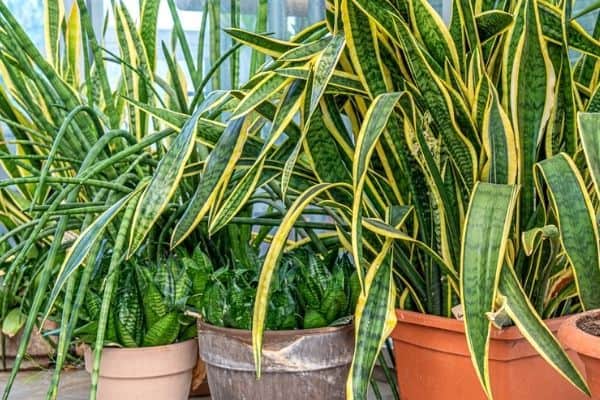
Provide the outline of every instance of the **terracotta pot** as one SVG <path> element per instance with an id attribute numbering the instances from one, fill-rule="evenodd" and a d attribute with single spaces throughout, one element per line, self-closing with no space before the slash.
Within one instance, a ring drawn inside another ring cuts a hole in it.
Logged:
<path id="1" fill-rule="evenodd" d="M 251 331 L 222 328 L 199 322 L 199 342 L 200 356 L 208 366 L 208 380 L 213 400 L 297 400 L 314 399 L 341 400 L 345 399 L 345 385 L 354 349 L 354 330 L 353 326 L 304 330 L 278 331 L 266 331 L 264 337 L 261 379 L 257 381 L 253 357 Z"/>
<path id="2" fill-rule="evenodd" d="M 475 373 L 468 349 L 462 321 L 401 310 L 397 310 L 398 323 L 392 334 L 401 400 L 450 400 L 454 399 L 485 400 L 486 398 Z M 490 377 L 494 400 L 536 400 L 545 399 L 568 400 L 583 400 L 589 398 L 568 383 L 563 377 L 544 361 L 520 333 L 516 327 L 511 327 L 501 330 L 493 329 L 491 336 L 490 351 Z M 554 334 L 565 318 L 545 321 Z M 581 362 L 573 351 L 567 352 L 581 372 Z"/>
<path id="3" fill-rule="evenodd" d="M 600 310 L 594 310 L 576 315 L 566 320 L 559 330 L 558 336 L 560 340 L 564 345 L 577 352 L 584 365 L 588 383 L 592 393 L 592 399 L 600 399 L 600 337 L 588 333 L 580 329 L 577 324 L 581 318 L 589 316 L 600 318 Z"/>
<path id="4" fill-rule="evenodd" d="M 198 355 L 196 339 L 192 339 L 184 342 L 163 346 L 140 348 L 105 348 L 102 353 L 97 400 L 113 400 L 117 399 L 140 400 L 184 400 L 188 398 L 192 377 L 192 371 L 195 366 Z M 85 348 L 85 366 L 87 371 L 91 373 L 93 361 L 93 352 L 89 346 Z"/>
<path id="5" fill-rule="evenodd" d="M 21 364 L 20 370 L 25 370 L 47 368 L 50 364 L 50 359 L 49 355 L 53 353 L 54 349 L 42 335 L 42 333 L 35 326 L 27 348 L 26 355 Z M 0 348 L 0 370 L 11 370 L 21 341 L 22 332 L 11 338 L 4 336 L 0 331 L 0 341 L 5 340 L 5 354 L 1 354 L 1 345 Z M 57 328 L 57 324 L 52 321 L 46 321 L 43 327 L 43 331 L 53 330 Z"/>

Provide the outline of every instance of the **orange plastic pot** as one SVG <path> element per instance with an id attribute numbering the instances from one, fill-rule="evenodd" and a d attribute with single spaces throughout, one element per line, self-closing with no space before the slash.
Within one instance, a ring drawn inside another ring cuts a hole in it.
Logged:
<path id="1" fill-rule="evenodd" d="M 577 352 L 584 365 L 588 383 L 592 393 L 592 399 L 600 399 L 600 337 L 588 333 L 580 329 L 577 324 L 580 319 L 587 316 L 592 316 L 600 319 L 600 310 L 594 310 L 573 316 L 564 322 L 564 324 L 560 327 L 558 335 L 561 342 L 566 346 Z"/>
<path id="2" fill-rule="evenodd" d="M 462 321 L 401 310 L 397 310 L 398 323 L 392 334 L 401 400 L 467 400 L 485 400 L 486 396 L 481 388 L 470 357 Z M 493 395 L 495 400 L 538 400 L 542 399 L 583 400 L 589 398 L 575 388 L 543 360 L 514 326 L 503 330 L 493 329 L 490 344 L 490 376 Z M 554 334 L 565 318 L 545 321 Z M 573 351 L 568 354 L 579 368 L 581 363 Z"/>

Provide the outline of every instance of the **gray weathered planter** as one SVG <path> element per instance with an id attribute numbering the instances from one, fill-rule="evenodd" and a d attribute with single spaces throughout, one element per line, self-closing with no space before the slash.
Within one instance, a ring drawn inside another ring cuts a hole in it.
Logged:
<path id="1" fill-rule="evenodd" d="M 261 379 L 257 380 L 253 358 L 251 331 L 223 328 L 199 322 L 199 346 L 200 356 L 207 365 L 209 386 L 213 400 L 229 400 L 233 399 L 256 400 L 295 400 L 316 399 L 339 400 L 345 399 L 345 384 L 352 360 L 354 348 L 354 325 L 304 330 L 276 331 L 266 331 L 264 337 Z"/>

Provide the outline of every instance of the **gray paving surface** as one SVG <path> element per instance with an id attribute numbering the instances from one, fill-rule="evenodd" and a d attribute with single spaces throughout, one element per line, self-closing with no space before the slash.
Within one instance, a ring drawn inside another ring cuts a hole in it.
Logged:
<path id="1" fill-rule="evenodd" d="M 11 400 L 44 400 L 46 395 L 46 391 L 52 375 L 52 371 L 44 370 L 46 371 L 30 371 L 20 373 L 9 398 Z M 79 369 L 64 371 L 62 375 L 59 396 L 59 400 L 84 400 L 88 399 L 89 383 L 89 374 L 83 370 Z M 0 393 L 2 392 L 6 384 L 9 374 L 0 372 Z M 207 397 L 195 398 L 194 400 L 211 399 Z"/>
<path id="2" fill-rule="evenodd" d="M 44 370 L 46 371 L 40 371 L 22 372 L 18 377 L 9 400 L 45 400 L 46 390 L 52 375 L 52 371 Z M 84 400 L 88 398 L 89 382 L 89 375 L 83 370 L 76 369 L 63 372 L 61 381 L 60 400 Z M 389 389 L 385 384 L 381 384 L 380 387 L 384 400 L 393 400 Z M 4 373 L 0 372 L 0 393 L 2 393 L 8 378 L 8 373 Z M 200 398 L 194 398 L 194 400 L 210 400 L 209 396 Z M 368 399 L 375 399 L 371 394 Z"/>

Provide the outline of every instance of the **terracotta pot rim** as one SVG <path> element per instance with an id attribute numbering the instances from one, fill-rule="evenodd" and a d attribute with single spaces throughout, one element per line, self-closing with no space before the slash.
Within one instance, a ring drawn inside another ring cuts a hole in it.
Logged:
<path id="1" fill-rule="evenodd" d="M 588 316 L 596 316 L 600 317 L 600 309 L 596 309 L 570 316 L 561 326 L 558 333 L 559 340 L 567 346 L 580 354 L 593 358 L 600 358 L 600 337 L 591 334 L 584 331 L 577 326 L 577 322 L 581 319 Z"/>
<path id="2" fill-rule="evenodd" d="M 327 327 L 307 329 L 283 330 L 264 330 L 264 337 L 274 337 L 272 338 L 295 336 L 305 336 L 320 335 L 330 333 L 334 333 L 350 329 L 353 329 L 354 325 L 352 322 L 346 325 L 331 327 Z M 213 331 L 230 336 L 242 337 L 245 336 L 251 337 L 253 331 L 249 330 L 230 328 L 213 325 L 199 319 L 197 323 L 199 328 L 204 330 Z"/>
<path id="3" fill-rule="evenodd" d="M 134 348 L 125 348 L 107 347 L 103 348 L 100 364 L 100 376 L 109 379 L 146 379 L 177 375 L 193 369 L 196 364 L 198 353 L 198 344 L 196 338 L 168 345 Z M 93 349 L 87 345 L 84 352 L 85 369 L 91 373 L 93 361 Z"/>
<path id="4" fill-rule="evenodd" d="M 398 324 L 409 324 L 423 326 L 452 332 L 461 333 L 465 332 L 463 320 L 442 317 L 408 310 L 396 309 L 396 313 Z M 491 331 L 491 339 L 497 340 L 508 341 L 518 340 L 523 338 L 523 336 L 515 325 L 501 329 L 493 327 Z M 548 327 L 552 329 L 561 326 L 570 316 L 561 317 L 548 319 L 544 321 Z"/>
<path id="5" fill-rule="evenodd" d="M 197 337 L 180 342 L 172 343 L 171 344 L 155 346 L 139 347 L 127 347 L 107 346 L 103 347 L 103 352 L 117 352 L 115 351 L 126 353 L 146 352 L 155 350 L 160 351 L 167 349 L 173 349 L 179 347 L 183 347 L 187 346 L 191 342 L 197 341 Z M 89 348 L 93 351 L 93 347 L 86 343 L 85 346 Z"/>

